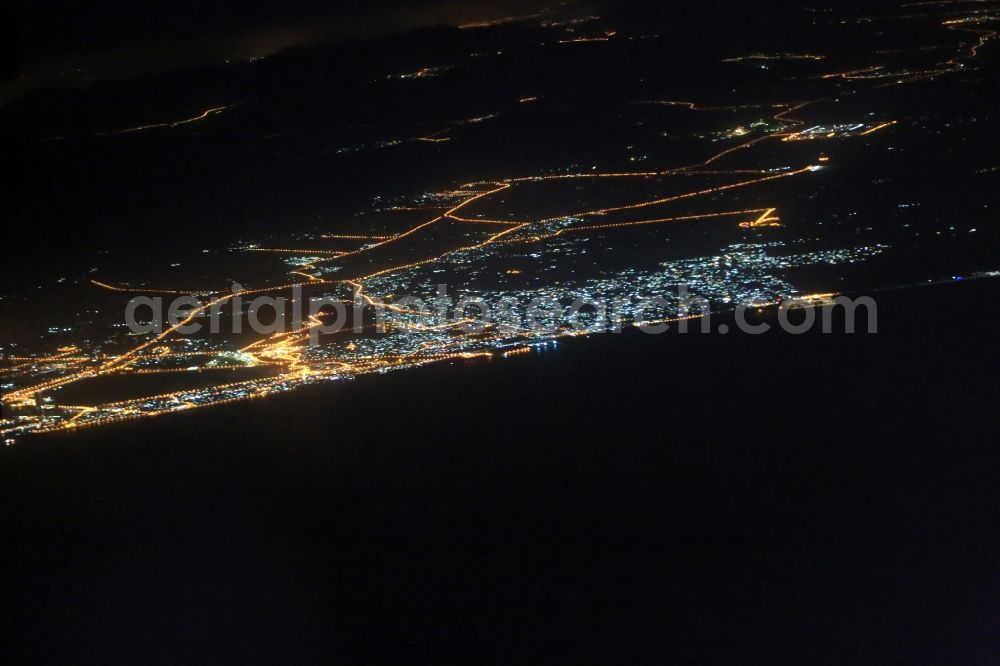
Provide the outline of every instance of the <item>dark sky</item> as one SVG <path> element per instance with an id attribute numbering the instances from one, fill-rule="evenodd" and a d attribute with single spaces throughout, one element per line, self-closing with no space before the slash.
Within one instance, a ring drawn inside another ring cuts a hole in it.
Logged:
<path id="1" fill-rule="evenodd" d="M 561 4 L 558 0 L 286 0 L 282 2 L 258 0 L 148 0 L 128 3 L 117 0 L 98 0 L 82 3 L 71 0 L 35 0 L 22 2 L 13 17 L 3 16 L 3 30 L 17 39 L 5 39 L 8 58 L 16 53 L 17 73 L 33 79 L 115 78 L 240 57 L 265 56 L 287 47 L 325 40 L 353 40 L 435 24 L 459 24 L 527 15 Z"/>

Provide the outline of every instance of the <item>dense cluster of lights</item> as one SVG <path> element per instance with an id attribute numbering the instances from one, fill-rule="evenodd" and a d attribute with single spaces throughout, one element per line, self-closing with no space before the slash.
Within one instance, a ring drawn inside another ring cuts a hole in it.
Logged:
<path id="1" fill-rule="evenodd" d="M 873 123 L 836 123 L 811 126 L 794 115 L 816 102 L 783 102 L 759 105 L 703 106 L 693 102 L 656 101 L 695 112 L 770 109 L 774 118 L 715 132 L 714 140 L 728 142 L 761 131 L 760 135 L 720 151 L 700 163 L 663 170 L 634 171 L 562 169 L 558 172 L 467 184 L 424 196 L 399 210 L 437 209 L 441 213 L 394 235 L 324 234 L 321 238 L 364 243 L 355 250 L 300 249 L 242 246 L 241 251 L 285 255 L 295 282 L 241 291 L 240 295 L 281 293 L 293 287 L 328 288 L 346 293 L 382 310 L 384 334 L 336 335 L 317 346 L 309 344 L 325 319 L 312 315 L 299 328 L 236 347 L 226 338 L 173 347 L 180 329 L 213 308 L 231 305 L 236 293 L 194 291 L 207 298 L 183 320 L 119 353 L 80 344 L 60 347 L 53 353 L 11 356 L 2 372 L 5 412 L 0 429 L 6 444 L 22 434 L 80 428 L 261 398 L 310 384 L 443 362 L 517 356 L 550 346 L 560 338 L 655 322 L 681 321 L 702 316 L 687 313 L 681 286 L 721 311 L 742 304 L 772 304 L 782 299 L 806 306 L 828 305 L 834 293 L 800 293 L 786 277 L 791 269 L 807 266 L 848 264 L 868 260 L 886 249 L 876 244 L 845 248 L 818 248 L 803 240 L 776 240 L 770 230 L 781 225 L 778 202 L 727 207 L 718 201 L 764 185 L 808 177 L 830 160 L 826 155 L 815 155 L 815 163 L 804 163 L 802 144 L 793 163 L 765 169 L 714 168 L 727 158 L 760 145 L 872 135 L 896 124 L 896 120 Z M 590 179 L 626 179 L 649 182 L 680 175 L 712 176 L 717 184 L 685 192 L 583 210 L 569 210 L 541 219 L 511 220 L 470 211 L 476 204 L 495 205 L 496 195 L 526 185 Z M 618 233 L 657 234 L 677 226 L 723 230 L 742 235 L 742 241 L 721 243 L 717 252 L 618 270 L 591 262 L 589 252 L 615 244 L 608 239 Z M 201 377 L 221 368 L 259 370 L 263 376 L 95 405 L 59 404 L 58 391 L 74 383 L 107 376 L 188 373 Z M 998 18 L 987 13 L 946 21 L 944 27 L 973 34 L 978 41 L 956 56 L 928 70 L 893 72 L 882 64 L 821 76 L 832 85 L 888 79 L 910 82 L 961 70 L 998 33 L 980 26 Z M 435 309 L 393 304 L 397 295 L 408 294 L 432 304 L 437 284 L 455 285 L 457 301 L 509 304 L 519 314 L 534 302 L 545 301 L 556 305 L 532 327 L 521 317 L 481 321 L 463 312 L 443 319 Z M 405 244 L 419 233 L 448 225 L 460 227 L 477 240 L 401 263 L 350 269 L 350 260 L 378 248 Z M 118 134 L 197 123 L 231 107 L 224 105 L 183 120 L 146 125 L 109 133 Z M 141 294 L 184 295 L 189 291 L 115 285 L 95 280 L 92 285 L 106 291 Z M 723 61 L 824 60 L 824 56 L 791 53 L 755 54 Z M 568 307 L 570 298 L 595 303 L 615 302 L 613 311 L 598 313 Z M 712 202 L 708 212 L 672 210 L 666 215 L 654 215 L 649 208 L 671 209 L 702 201 Z M 397 78 L 418 79 L 441 75 L 448 67 L 428 67 Z M 444 143 L 453 140 L 446 130 L 406 141 Z M 498 117 L 495 113 L 452 122 L 450 126 L 477 125 Z M 563 41 L 607 41 L 613 32 Z M 658 311 L 648 309 L 649 297 L 661 299 Z"/>

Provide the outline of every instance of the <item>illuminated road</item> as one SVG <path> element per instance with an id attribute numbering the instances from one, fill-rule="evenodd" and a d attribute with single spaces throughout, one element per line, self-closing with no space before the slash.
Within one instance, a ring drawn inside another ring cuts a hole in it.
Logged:
<path id="1" fill-rule="evenodd" d="M 157 123 L 138 126 L 121 130 L 98 133 L 98 136 L 105 136 L 120 135 L 155 129 L 166 128 L 174 128 L 198 122 L 238 105 L 239 104 L 233 104 L 224 106 L 211 108 L 193 117 L 177 121 Z"/>
<path id="2" fill-rule="evenodd" d="M 934 78 L 965 69 L 999 33 L 979 25 L 996 19 L 985 15 L 943 22 L 944 29 L 974 35 L 977 41 L 931 70 L 895 72 L 884 64 L 819 75 L 818 86 L 862 86 L 848 93 L 838 88 L 822 98 L 753 105 L 703 106 L 691 101 L 643 101 L 698 113 L 769 108 L 773 125 L 769 131 L 725 147 L 697 163 L 642 171 L 602 171 L 512 176 L 494 181 L 469 182 L 438 195 L 451 206 L 399 208 L 442 211 L 393 235 L 323 234 L 322 239 L 365 242 L 354 250 L 244 247 L 247 252 L 303 257 L 290 273 L 292 282 L 233 293 L 210 289 L 194 291 L 207 297 L 180 320 L 149 339 L 114 356 L 88 354 L 74 346 L 43 357 L 19 357 L 2 373 L 17 376 L 34 368 L 36 383 L 3 394 L 3 405 L 23 409 L 34 408 L 54 390 L 101 376 L 154 374 L 191 371 L 182 367 L 137 367 L 139 361 L 185 359 L 200 352 L 174 352 L 165 343 L 205 314 L 231 304 L 236 296 L 286 293 L 294 288 L 341 287 L 366 304 L 414 319 L 431 315 L 428 311 L 393 304 L 386 295 L 369 290 L 371 281 L 489 248 L 539 244 L 578 233 L 674 224 L 728 225 L 761 231 L 780 226 L 781 201 L 726 207 L 723 196 L 783 181 L 808 181 L 830 161 L 820 148 L 799 142 L 880 136 L 901 122 L 883 119 L 842 128 L 807 128 L 803 117 L 811 107 L 848 94 Z M 309 340 L 324 323 L 324 315 L 313 315 L 296 330 L 264 336 L 232 352 L 251 365 L 274 369 L 271 376 L 90 406 L 52 404 L 52 408 L 74 414 L 64 419 L 39 418 L 0 430 L 2 436 L 85 427 L 260 398 L 322 380 L 338 379 L 443 361 L 519 355 L 536 339 L 548 341 L 574 332 L 561 331 L 543 335 L 525 331 L 487 330 L 473 335 L 463 328 L 471 319 L 439 324 L 415 321 L 396 325 L 424 333 L 442 333 L 413 349 L 401 347 L 352 356 L 310 357 Z M 678 176 L 703 176 L 718 179 L 718 185 L 583 210 L 568 209 L 545 218 L 512 220 L 476 216 L 470 210 L 476 203 L 501 208 L 498 200 L 523 187 L 593 179 L 656 182 Z M 766 146 L 799 151 L 791 164 L 779 164 L 770 169 L 725 168 L 726 159 Z M 454 242 L 452 247 L 430 253 L 416 242 L 420 233 L 450 225 L 460 227 L 476 241 Z M 199 123 L 236 105 L 210 108 L 190 118 L 103 133 L 108 136 Z M 91 280 L 95 288 L 125 294 L 190 295 L 189 291 L 126 286 Z M 406 249 L 410 258 L 361 269 L 357 260 L 378 250 Z M 723 60 L 823 60 L 825 56 L 802 54 L 757 54 Z M 447 130 L 415 139 L 425 143 L 444 143 L 456 140 Z M 801 304 L 826 303 L 833 293 L 799 296 Z M 683 205 L 702 200 L 713 202 L 708 213 L 682 209 Z M 697 319 L 698 315 L 633 322 L 637 325 Z M 323 277 L 329 264 L 349 267 L 334 279 Z M 493 114 L 461 122 L 476 125 L 497 116 Z M 571 41 L 608 40 L 613 34 Z M 622 218 L 603 223 L 598 219 L 613 214 Z M 468 351 L 470 340 L 487 349 Z M 666 215 L 648 209 L 670 206 Z"/>

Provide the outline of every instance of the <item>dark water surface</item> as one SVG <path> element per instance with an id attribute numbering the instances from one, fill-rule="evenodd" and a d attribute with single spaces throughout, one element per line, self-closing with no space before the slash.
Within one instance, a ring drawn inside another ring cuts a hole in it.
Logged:
<path id="1" fill-rule="evenodd" d="M 27 442 L 0 453 L 0 663 L 266 663 L 608 663 L 989 664 L 998 655 L 1000 456 L 996 451 L 997 285 L 985 282 L 880 295 L 880 334 L 873 336 L 612 336 L 560 345 L 558 351 L 506 360 L 441 366 L 302 391 L 270 400 Z"/>

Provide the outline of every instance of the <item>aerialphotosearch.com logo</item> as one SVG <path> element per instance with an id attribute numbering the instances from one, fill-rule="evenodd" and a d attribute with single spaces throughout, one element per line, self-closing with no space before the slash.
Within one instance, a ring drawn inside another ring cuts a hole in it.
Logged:
<path id="1" fill-rule="evenodd" d="M 628 326 L 653 335 L 672 331 L 729 334 L 733 326 L 724 322 L 713 329 L 711 316 L 729 313 L 738 332 L 759 336 L 776 328 L 788 334 L 799 335 L 815 330 L 818 324 L 822 333 L 877 333 L 877 305 L 870 296 L 854 298 L 832 294 L 818 294 L 780 298 L 763 304 L 716 304 L 680 285 L 675 293 L 648 297 L 608 297 L 549 293 L 535 297 L 508 295 L 493 300 L 469 295 L 452 296 L 462 292 L 441 284 L 431 297 L 407 296 L 386 303 L 364 295 L 358 287 L 350 300 L 331 295 L 304 298 L 301 286 L 293 287 L 291 297 L 258 295 L 248 300 L 241 285 L 233 284 L 232 293 L 205 301 L 193 295 L 177 297 L 166 303 L 163 297 L 138 296 L 127 302 L 124 322 L 135 335 L 161 334 L 167 331 L 192 336 L 207 331 L 212 334 L 243 334 L 247 329 L 259 335 L 270 336 L 308 330 L 312 345 L 319 345 L 320 337 L 350 330 L 357 334 L 456 329 L 468 333 L 480 333 L 491 327 L 515 335 L 620 333 Z M 761 312 L 776 308 L 776 317 L 761 317 Z"/>

